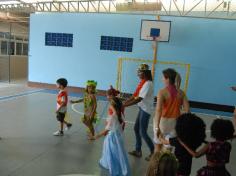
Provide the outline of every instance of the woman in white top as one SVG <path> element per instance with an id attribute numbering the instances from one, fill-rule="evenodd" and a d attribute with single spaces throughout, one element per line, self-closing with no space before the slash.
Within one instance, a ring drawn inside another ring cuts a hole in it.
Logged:
<path id="1" fill-rule="evenodd" d="M 149 70 L 149 66 L 146 64 L 141 64 L 138 70 L 138 75 L 140 79 L 140 82 L 135 92 L 131 98 L 124 102 L 123 106 L 126 107 L 136 104 L 138 104 L 139 110 L 139 112 L 135 122 L 134 128 L 136 139 L 136 143 L 135 150 L 128 153 L 136 157 L 140 157 L 142 156 L 142 152 L 141 148 L 142 144 L 142 137 L 148 146 L 150 151 L 150 155 L 144 159 L 148 160 L 149 162 L 150 158 L 154 151 L 154 145 L 151 138 L 149 136 L 147 132 L 148 127 L 151 114 L 151 108 L 153 105 L 153 99 L 154 101 L 153 92 L 153 87 L 151 71 Z"/>

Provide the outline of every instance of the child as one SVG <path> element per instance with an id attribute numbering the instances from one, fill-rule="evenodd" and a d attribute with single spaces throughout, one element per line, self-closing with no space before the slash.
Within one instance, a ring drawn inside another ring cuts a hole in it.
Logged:
<path id="1" fill-rule="evenodd" d="M 184 143 L 193 148 L 196 149 L 203 143 L 206 136 L 205 133 L 205 124 L 202 119 L 195 115 L 190 113 L 186 113 L 177 118 L 175 129 L 176 131 L 177 137 L 173 137 L 168 139 L 164 139 L 161 135 L 160 137 L 160 141 L 164 144 L 166 145 L 170 144 L 170 145 L 175 147 L 175 155 L 178 159 L 179 165 L 177 173 L 178 176 L 189 176 L 191 172 L 192 161 L 192 157 L 184 147 L 180 144 L 179 139 L 180 139 L 185 142 Z"/>
<path id="2" fill-rule="evenodd" d="M 177 159 L 176 158 L 172 153 L 168 152 L 158 152 L 154 153 L 150 161 L 146 176 L 176 176 L 178 165 Z"/>
<path id="3" fill-rule="evenodd" d="M 122 128 L 123 119 L 121 109 L 122 111 L 122 102 L 116 97 L 111 97 L 113 98 L 108 97 L 110 103 L 108 115 L 107 122 L 106 126 L 104 130 L 94 137 L 94 139 L 97 139 L 103 136 L 105 136 L 103 148 L 102 156 L 99 163 L 102 167 L 108 170 L 111 176 L 129 176 L 131 175 L 130 170 L 130 166 L 128 160 L 127 154 L 124 147 L 124 142 Z"/>
<path id="4" fill-rule="evenodd" d="M 88 80 L 87 83 L 84 98 L 79 100 L 73 100 L 69 101 L 73 104 L 73 103 L 77 103 L 84 102 L 84 115 L 82 119 L 82 122 L 88 127 L 89 131 L 89 138 L 90 138 L 95 135 L 94 123 L 96 123 L 97 117 L 97 111 L 96 113 L 97 104 L 96 95 L 95 97 L 97 83 L 93 80 Z"/>
<path id="5" fill-rule="evenodd" d="M 230 176 L 230 174 L 226 169 L 224 164 L 229 163 L 229 159 L 232 146 L 231 145 L 227 140 L 233 139 L 234 129 L 232 122 L 228 120 L 218 119 L 216 119 L 211 126 L 211 136 L 216 139 L 214 142 L 210 142 L 210 143 L 206 145 L 197 152 L 193 151 L 196 149 L 194 149 L 185 143 L 185 142 L 181 141 L 181 143 L 190 154 L 195 157 L 199 157 L 205 154 L 206 156 L 207 162 L 207 166 L 206 166 L 197 171 L 197 176 Z"/>
<path id="6" fill-rule="evenodd" d="M 57 119 L 60 123 L 60 130 L 57 131 L 53 134 L 56 136 L 63 136 L 64 134 L 63 130 L 64 124 L 66 124 L 68 129 L 72 126 L 72 124 L 65 121 L 65 117 L 67 110 L 68 95 L 66 90 L 64 89 L 66 88 L 68 83 L 66 79 L 65 78 L 61 78 L 56 81 L 57 85 L 57 88 L 60 90 L 57 96 L 57 108 L 56 112 L 57 116 Z"/>
<path id="7" fill-rule="evenodd" d="M 113 88 L 113 86 L 111 85 L 109 90 L 107 91 L 107 95 L 110 97 L 118 97 L 120 95 L 120 91 Z M 108 97 L 108 99 L 109 99 L 109 98 Z"/>
<path id="8" fill-rule="evenodd" d="M 121 101 L 121 98 L 117 96 L 121 95 L 120 94 L 120 91 L 113 88 L 113 86 L 110 86 L 110 88 L 107 92 L 107 96 L 108 100 L 109 100 L 115 97 L 119 98 Z M 122 105 L 122 109 L 121 111 L 123 118 L 124 116 L 124 108 Z M 125 121 L 123 121 L 122 127 L 123 131 L 125 127 Z M 108 113 L 110 113 L 109 111 Z"/>

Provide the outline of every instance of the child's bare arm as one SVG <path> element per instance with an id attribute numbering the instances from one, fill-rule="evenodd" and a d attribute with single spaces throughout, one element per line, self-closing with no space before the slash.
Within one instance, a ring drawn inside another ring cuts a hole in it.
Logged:
<path id="1" fill-rule="evenodd" d="M 94 137 L 96 138 L 94 139 L 98 139 L 103 136 L 106 136 L 109 131 L 110 130 L 106 130 L 106 129 L 102 131 Z"/>
<path id="2" fill-rule="evenodd" d="M 190 148 L 184 143 L 179 139 L 180 144 L 189 152 L 189 154 L 196 158 L 198 158 L 204 155 L 206 152 L 209 146 L 209 144 L 207 144 L 200 149 L 200 150 L 196 152 L 197 151 L 194 151 Z"/>
<path id="3" fill-rule="evenodd" d="M 70 100 L 71 105 L 72 104 L 76 103 L 80 103 L 84 101 L 84 99 L 81 99 L 77 100 Z"/>

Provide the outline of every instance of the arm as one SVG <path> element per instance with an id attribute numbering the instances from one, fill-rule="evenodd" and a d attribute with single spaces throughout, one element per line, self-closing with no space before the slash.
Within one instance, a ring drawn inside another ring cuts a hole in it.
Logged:
<path id="1" fill-rule="evenodd" d="M 183 97 L 184 95 L 183 100 L 183 109 L 185 113 L 186 113 L 190 112 L 190 108 L 189 103 L 187 97 L 183 91 Z"/>
<path id="2" fill-rule="evenodd" d="M 105 129 L 96 135 L 91 137 L 92 141 L 93 140 L 97 139 L 103 136 L 106 136 L 110 130 L 112 125 L 112 119 L 108 118 L 110 119 L 107 119 L 107 123 Z M 111 105 L 110 108 L 112 108 L 114 114 L 115 110 Z"/>
<path id="3" fill-rule="evenodd" d="M 60 111 L 62 108 L 63 107 L 67 106 L 66 105 L 66 103 L 64 101 L 57 110 L 56 113 L 60 112 Z"/>
<path id="4" fill-rule="evenodd" d="M 164 100 L 163 92 L 161 91 L 159 91 L 157 97 L 157 101 L 155 114 L 154 118 L 156 119 L 154 119 L 155 127 L 156 127 L 158 132 L 157 131 L 157 136 L 159 135 L 160 131 L 159 125 L 160 123 L 162 111 L 162 108 Z"/>
<path id="5" fill-rule="evenodd" d="M 194 151 L 190 148 L 184 143 L 179 139 L 180 144 L 189 152 L 189 154 L 196 158 L 198 158 L 205 154 L 209 146 L 209 144 L 207 144 L 200 149 L 200 150 L 196 152 Z"/>
<path id="6" fill-rule="evenodd" d="M 71 100 L 70 103 L 72 104 L 76 103 L 80 103 L 84 101 L 84 99 L 81 99 L 77 100 Z"/>
<path id="7" fill-rule="evenodd" d="M 132 97 L 123 103 L 123 106 L 126 107 L 131 106 L 140 102 L 140 100 L 141 102 L 143 98 L 139 97 L 136 98 L 132 96 Z"/>
<path id="8" fill-rule="evenodd" d="M 61 104 L 56 111 L 56 113 L 60 112 L 61 109 L 67 105 L 67 103 L 66 103 L 68 100 L 67 94 L 64 94 L 62 97 L 62 103 Z"/>
<path id="9" fill-rule="evenodd" d="M 106 136 L 109 131 L 109 130 L 106 129 L 102 131 L 95 136 L 94 139 L 98 139 L 103 136 Z"/>

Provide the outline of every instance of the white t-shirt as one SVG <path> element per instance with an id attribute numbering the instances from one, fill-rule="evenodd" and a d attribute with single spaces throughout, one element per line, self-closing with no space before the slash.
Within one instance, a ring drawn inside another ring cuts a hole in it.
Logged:
<path id="1" fill-rule="evenodd" d="M 142 88 L 141 89 L 139 93 L 138 97 L 143 98 L 141 102 L 138 103 L 138 105 L 141 109 L 149 114 L 151 114 L 151 108 L 153 105 L 154 98 L 153 93 L 153 85 L 152 81 L 146 81 Z"/>

